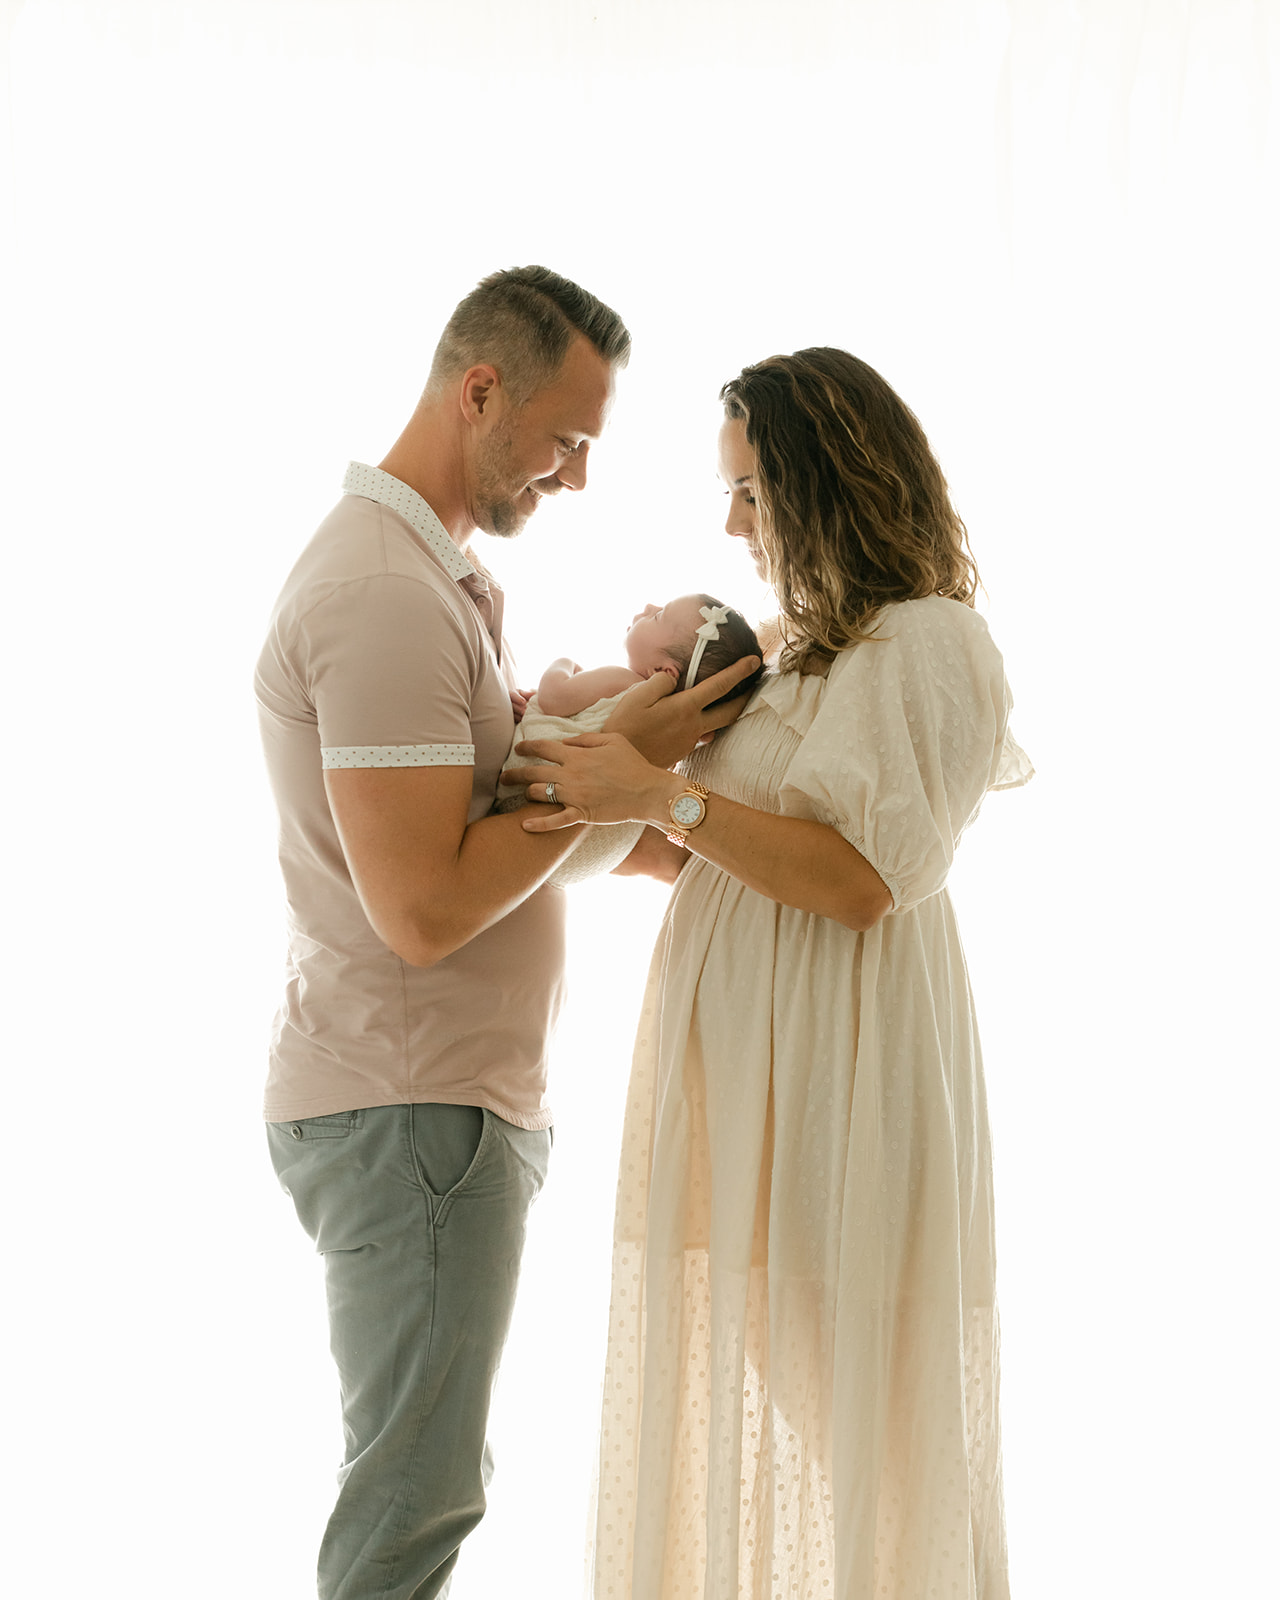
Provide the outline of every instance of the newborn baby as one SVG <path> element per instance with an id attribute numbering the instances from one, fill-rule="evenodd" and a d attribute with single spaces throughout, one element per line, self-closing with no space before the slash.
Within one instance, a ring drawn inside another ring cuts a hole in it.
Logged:
<path id="1" fill-rule="evenodd" d="M 670 674 L 678 690 L 688 688 L 748 655 L 763 655 L 757 637 L 742 615 L 705 594 L 684 595 L 660 607 L 649 605 L 634 618 L 624 640 L 628 666 L 606 666 L 585 671 L 566 657 L 550 664 L 515 731 L 512 750 L 503 769 L 527 764 L 527 758 L 515 755 L 515 746 L 524 740 L 569 738 L 584 733 L 601 731 L 621 698 L 630 688 L 659 672 Z M 628 854 L 644 829 L 641 823 L 620 823 L 580 829 L 586 837 L 562 863 L 550 881 L 561 885 L 610 870 Z M 495 810 L 513 810 L 526 801 L 524 789 L 500 784 Z M 763 666 L 733 690 L 734 698 L 753 688 L 764 672 Z"/>

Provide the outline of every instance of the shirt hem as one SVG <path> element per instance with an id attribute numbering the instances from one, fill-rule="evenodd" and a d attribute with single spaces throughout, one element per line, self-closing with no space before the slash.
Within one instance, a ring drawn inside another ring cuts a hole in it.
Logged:
<path id="1" fill-rule="evenodd" d="M 349 1092 L 324 1096 L 305 1102 L 287 1102 L 282 1105 L 265 1104 L 263 1110 L 263 1120 L 268 1123 L 283 1123 L 362 1109 L 394 1105 L 445 1104 L 483 1107 L 511 1125 L 530 1131 L 543 1131 L 553 1124 L 553 1114 L 548 1106 L 533 1112 L 520 1111 L 492 1096 L 481 1093 L 450 1095 L 430 1092 L 391 1093 L 370 1097 Z"/>

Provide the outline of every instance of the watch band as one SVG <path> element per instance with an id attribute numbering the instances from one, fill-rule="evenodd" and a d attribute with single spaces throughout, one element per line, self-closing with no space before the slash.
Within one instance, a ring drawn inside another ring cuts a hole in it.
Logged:
<path id="1" fill-rule="evenodd" d="M 685 789 L 668 803 L 668 809 L 672 819 L 672 825 L 666 835 L 669 841 L 683 848 L 687 847 L 687 834 L 701 824 L 706 814 L 706 803 L 710 798 L 710 792 L 704 785 L 687 779 Z M 700 809 L 698 817 L 682 824 L 675 814 L 679 802 L 687 798 L 693 798 L 699 802 Z"/>

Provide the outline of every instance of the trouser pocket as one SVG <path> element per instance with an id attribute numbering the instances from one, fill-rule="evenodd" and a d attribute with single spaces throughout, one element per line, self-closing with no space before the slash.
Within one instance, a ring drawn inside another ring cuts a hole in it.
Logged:
<path id="1" fill-rule="evenodd" d="M 421 1181 L 429 1193 L 437 1198 L 443 1198 L 463 1181 L 479 1157 L 486 1130 L 486 1116 L 481 1107 L 424 1102 L 408 1106 L 411 1149 Z"/>

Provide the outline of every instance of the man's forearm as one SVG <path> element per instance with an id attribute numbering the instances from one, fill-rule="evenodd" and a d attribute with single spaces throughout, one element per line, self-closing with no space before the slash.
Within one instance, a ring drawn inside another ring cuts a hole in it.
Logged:
<path id="1" fill-rule="evenodd" d="M 532 835 L 522 830 L 521 821 L 523 810 L 479 819 L 466 827 L 455 859 L 442 870 L 436 868 L 409 912 L 410 928 L 401 931 L 394 949 L 413 965 L 432 966 L 508 915 L 535 891 L 577 842 L 578 829 L 566 829 L 552 835 Z"/>
<path id="2" fill-rule="evenodd" d="M 365 914 L 378 937 L 400 957 L 414 965 L 431 966 L 507 915 L 536 889 L 575 844 L 576 828 L 541 837 L 524 832 L 520 824 L 528 809 L 466 822 L 473 799 L 473 769 L 462 765 L 398 769 L 357 768 L 326 770 L 325 785 L 343 851 Z"/>

